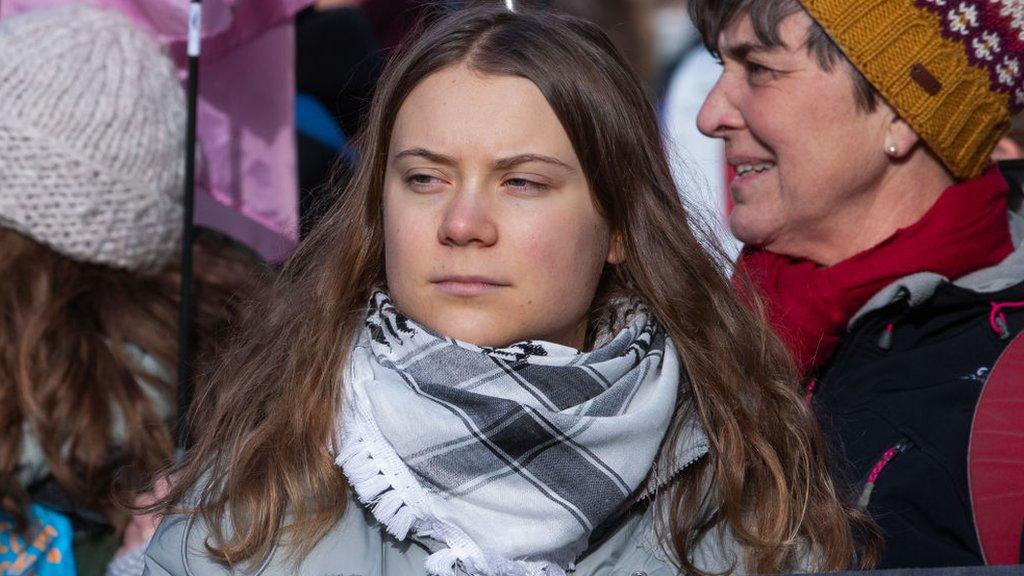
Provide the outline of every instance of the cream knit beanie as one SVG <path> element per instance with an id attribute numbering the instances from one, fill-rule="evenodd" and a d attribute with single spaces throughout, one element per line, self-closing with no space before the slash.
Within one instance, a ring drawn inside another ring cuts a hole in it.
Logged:
<path id="1" fill-rule="evenodd" d="M 75 260 L 102 264 L 142 272 L 155 271 L 176 255 L 181 232 L 185 123 L 185 97 L 171 61 L 161 53 L 158 43 L 117 12 L 79 5 L 32 11 L 0 22 L 0 224 L 23 234 Z"/>

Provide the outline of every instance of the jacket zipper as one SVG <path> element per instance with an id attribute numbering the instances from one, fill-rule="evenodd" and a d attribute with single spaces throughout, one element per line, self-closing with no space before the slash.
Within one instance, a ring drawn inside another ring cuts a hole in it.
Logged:
<path id="1" fill-rule="evenodd" d="M 895 326 L 895 321 L 887 322 L 883 331 L 880 335 L 876 346 L 881 350 L 886 352 L 892 349 L 893 341 L 893 337 Z M 905 304 L 909 307 L 911 296 L 910 291 L 905 287 L 901 286 L 887 306 L 887 308 L 891 308 L 901 304 Z"/>
<path id="2" fill-rule="evenodd" d="M 884 451 L 882 455 L 876 462 L 872 468 L 868 476 L 858 502 L 858 508 L 865 509 L 868 507 L 873 491 L 882 472 L 896 457 L 910 449 L 914 445 L 908 438 L 904 438 L 895 445 Z"/>

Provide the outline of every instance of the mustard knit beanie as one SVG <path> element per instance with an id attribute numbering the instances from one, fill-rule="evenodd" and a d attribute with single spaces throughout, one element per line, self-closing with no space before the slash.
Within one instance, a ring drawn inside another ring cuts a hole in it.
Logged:
<path id="1" fill-rule="evenodd" d="M 0 225 L 14 230 L 74 260 L 96 263 L 142 272 L 153 271 L 170 262 L 178 252 L 182 226 L 186 108 L 185 95 L 171 61 L 162 53 L 158 43 L 117 12 L 81 5 L 35 10 L 0 21 Z"/>
<path id="2" fill-rule="evenodd" d="M 841 47 L 852 63 L 917 132 L 958 179 L 970 179 L 979 176 L 990 163 L 989 157 L 998 140 L 1009 131 L 1012 117 L 1024 107 L 1024 0 L 800 0 L 807 11 Z"/>

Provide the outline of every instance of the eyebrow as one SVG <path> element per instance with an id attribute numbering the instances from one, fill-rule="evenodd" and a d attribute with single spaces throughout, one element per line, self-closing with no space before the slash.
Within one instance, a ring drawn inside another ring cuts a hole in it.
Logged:
<path id="1" fill-rule="evenodd" d="M 737 60 L 745 60 L 750 54 L 757 53 L 763 53 L 773 51 L 776 47 L 769 47 L 759 43 L 751 42 L 743 42 L 734 46 L 726 46 L 723 52 L 731 58 Z"/>
<path id="2" fill-rule="evenodd" d="M 428 150 L 424 148 L 410 148 L 395 154 L 394 159 L 396 160 L 408 157 L 417 157 L 424 158 L 432 162 L 448 166 L 453 166 L 457 163 L 452 157 L 439 153 Z"/>
<path id="3" fill-rule="evenodd" d="M 564 162 L 552 156 L 530 153 L 525 153 L 499 159 L 492 164 L 495 170 L 503 170 L 531 162 L 539 162 L 549 164 L 574 173 L 575 168 Z M 449 156 L 423 148 L 412 148 L 401 151 L 393 156 L 396 160 L 408 157 L 416 157 L 423 158 L 435 163 L 453 167 L 457 163 L 455 159 Z"/>

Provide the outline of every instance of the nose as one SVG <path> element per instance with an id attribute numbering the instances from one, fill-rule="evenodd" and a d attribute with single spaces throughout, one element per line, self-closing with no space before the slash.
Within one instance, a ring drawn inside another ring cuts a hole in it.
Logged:
<path id="1" fill-rule="evenodd" d="M 697 125 L 700 132 L 711 138 L 726 138 L 731 131 L 741 129 L 744 123 L 743 118 L 735 102 L 735 98 L 730 89 L 729 79 L 723 74 L 717 81 L 700 109 L 697 120 Z"/>
<path id="2" fill-rule="evenodd" d="M 494 208 L 485 190 L 466 187 L 456 192 L 446 206 L 442 221 L 438 229 L 438 239 L 441 244 L 452 247 L 478 246 L 483 247 L 491 246 L 498 241 L 498 228 L 493 212 Z"/>

